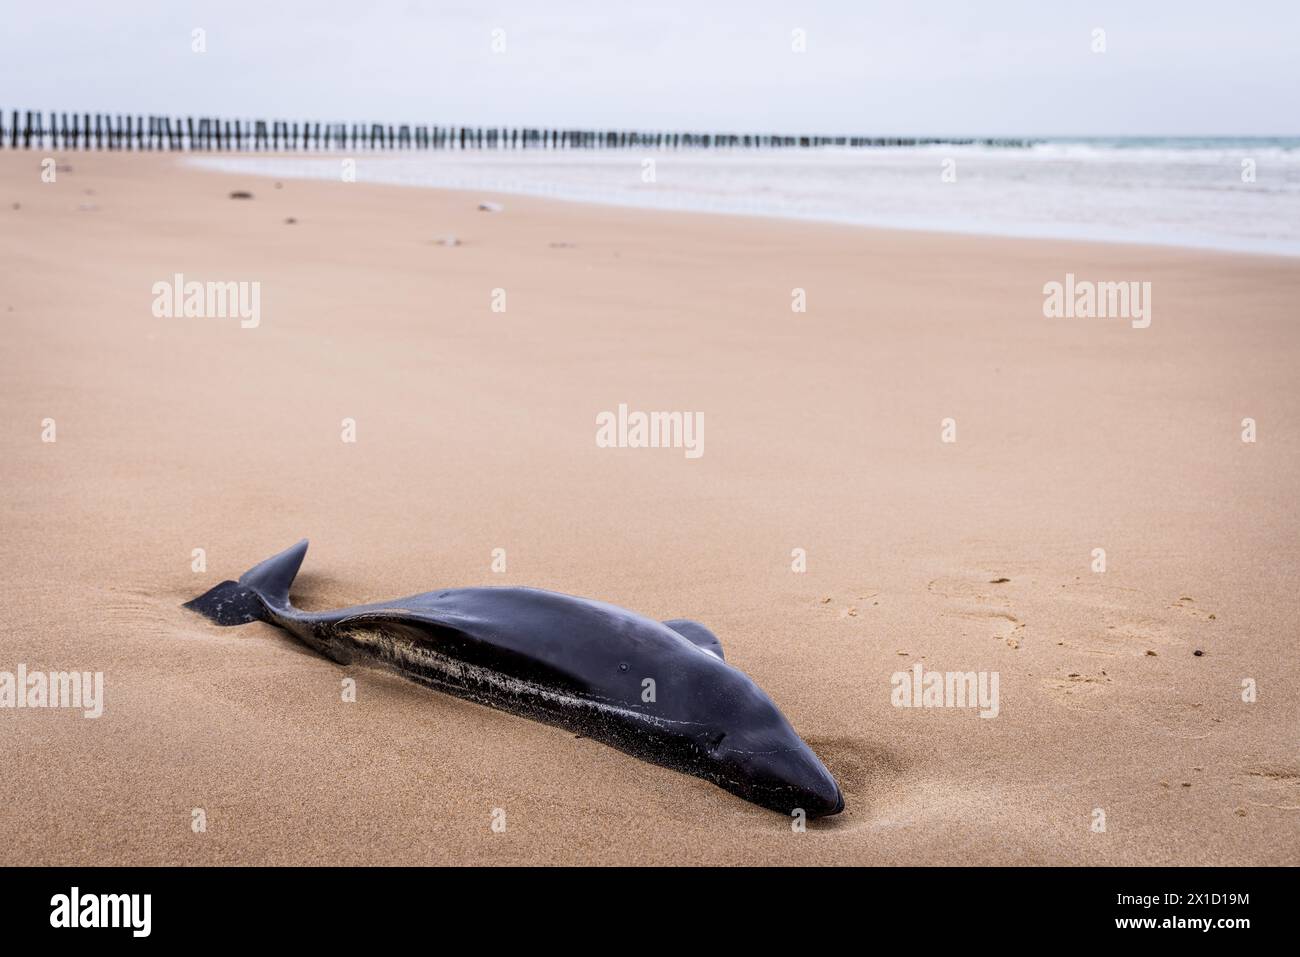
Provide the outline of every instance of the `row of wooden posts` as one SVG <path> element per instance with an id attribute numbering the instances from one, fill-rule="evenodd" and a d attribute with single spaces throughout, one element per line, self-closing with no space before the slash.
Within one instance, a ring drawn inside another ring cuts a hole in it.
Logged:
<path id="1" fill-rule="evenodd" d="M 7 126 L 0 110 L 0 148 L 204 151 L 253 151 L 443 149 L 582 149 L 779 148 L 905 146 L 940 144 L 1027 145 L 1027 141 L 1007 139 L 972 139 L 712 133 L 476 127 L 244 120 L 116 114 L 13 112 Z"/>

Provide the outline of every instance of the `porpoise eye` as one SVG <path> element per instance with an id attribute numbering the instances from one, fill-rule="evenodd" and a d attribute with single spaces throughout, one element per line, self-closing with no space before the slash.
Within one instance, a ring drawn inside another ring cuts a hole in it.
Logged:
<path id="1" fill-rule="evenodd" d="M 627 672 L 630 666 L 625 662 L 620 662 L 618 667 L 621 672 Z"/>

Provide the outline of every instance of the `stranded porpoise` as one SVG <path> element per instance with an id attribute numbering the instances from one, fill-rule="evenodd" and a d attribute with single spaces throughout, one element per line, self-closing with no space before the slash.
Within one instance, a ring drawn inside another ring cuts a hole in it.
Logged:
<path id="1" fill-rule="evenodd" d="M 845 801 L 834 778 L 767 695 L 745 674 L 725 662 L 719 640 L 705 625 L 689 620 L 656 621 L 614 605 L 528 587 L 480 587 L 432 591 L 403 599 L 319 613 L 301 611 L 290 604 L 289 590 L 308 548 L 305 540 L 248 570 L 238 581 L 223 582 L 185 605 L 221 625 L 238 625 L 258 620 L 277 625 L 336 662 L 368 661 L 386 666 L 426 686 L 579 733 L 651 762 L 704 778 L 753 803 L 789 814 L 801 809 L 810 818 L 840 813 Z"/>

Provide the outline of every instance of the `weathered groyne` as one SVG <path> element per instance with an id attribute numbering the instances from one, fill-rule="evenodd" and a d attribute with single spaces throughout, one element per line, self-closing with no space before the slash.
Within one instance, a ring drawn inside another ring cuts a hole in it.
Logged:
<path id="1" fill-rule="evenodd" d="M 0 148 L 83 150 L 173 151 L 254 151 L 538 149 L 741 149 L 915 146 L 941 144 L 1015 147 L 1029 145 L 1029 140 L 1003 139 L 788 135 L 775 133 L 741 133 L 481 127 L 276 120 L 225 119 L 210 117 L 24 111 L 12 110 L 7 121 L 0 110 Z"/>

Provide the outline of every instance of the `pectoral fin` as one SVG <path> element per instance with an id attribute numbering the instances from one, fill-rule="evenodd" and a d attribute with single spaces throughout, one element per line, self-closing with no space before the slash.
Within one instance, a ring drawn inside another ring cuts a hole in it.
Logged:
<path id="1" fill-rule="evenodd" d="M 719 659 L 725 660 L 722 646 L 720 641 L 714 633 L 706 626 L 696 621 L 685 619 L 676 619 L 663 622 L 665 625 L 698 647 L 714 655 Z"/>

